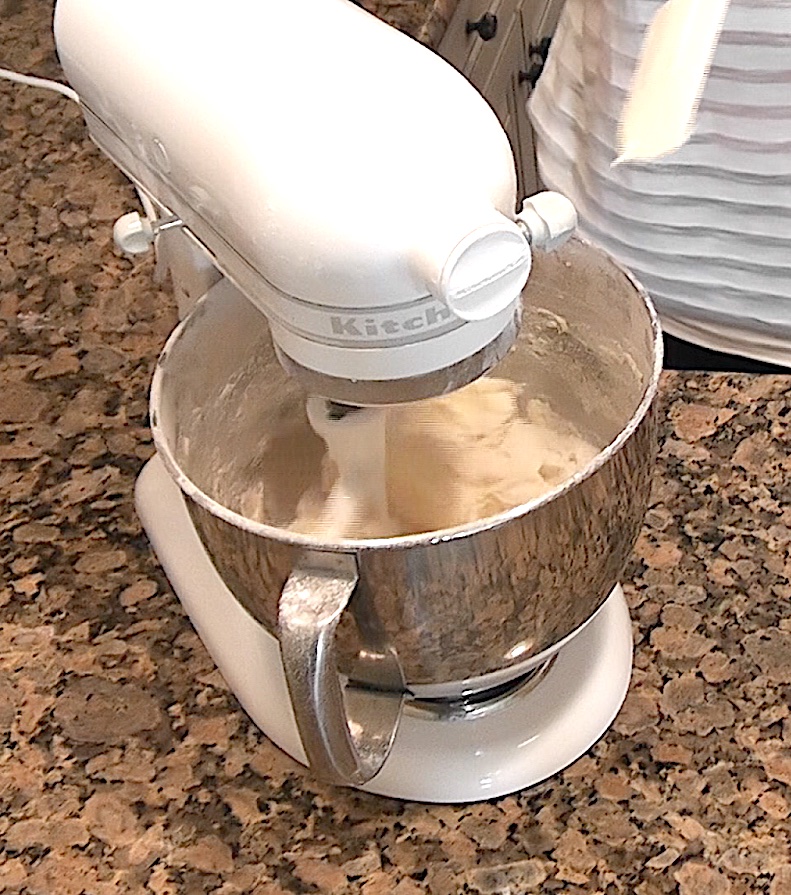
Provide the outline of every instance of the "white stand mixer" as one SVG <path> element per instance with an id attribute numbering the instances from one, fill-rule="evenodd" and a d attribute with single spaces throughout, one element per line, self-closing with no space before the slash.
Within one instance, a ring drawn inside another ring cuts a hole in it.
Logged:
<path id="1" fill-rule="evenodd" d="M 539 193 L 515 216 L 515 178 L 511 148 L 493 112 L 469 84 L 437 56 L 344 0 L 294 0 L 287 5 L 229 0 L 219 10 L 207 2 L 140 0 L 133 9 L 99 0 L 58 0 L 55 25 L 59 55 L 96 142 L 135 183 L 148 203 L 148 217 L 126 216 L 116 224 L 116 240 L 126 251 L 146 250 L 154 241 L 172 273 L 182 315 L 210 288 L 237 289 L 267 316 L 277 356 L 285 369 L 310 391 L 347 404 L 374 405 L 405 402 L 456 389 L 480 377 L 507 353 L 518 333 L 520 297 L 531 270 L 531 248 L 551 249 L 569 236 L 575 214 L 563 197 Z M 387 760 L 375 776 L 355 786 L 389 796 L 443 803 L 486 799 L 531 786 L 570 764 L 603 735 L 625 697 L 631 670 L 631 628 L 623 592 L 616 586 L 596 612 L 539 656 L 520 687 L 500 686 L 466 700 L 407 703 Z M 137 510 L 168 578 L 220 670 L 253 720 L 278 745 L 301 762 L 307 762 L 276 640 L 236 599 L 203 547 L 181 491 L 158 456 L 142 471 L 137 488 Z M 278 35 L 267 31 L 277 18 Z"/>

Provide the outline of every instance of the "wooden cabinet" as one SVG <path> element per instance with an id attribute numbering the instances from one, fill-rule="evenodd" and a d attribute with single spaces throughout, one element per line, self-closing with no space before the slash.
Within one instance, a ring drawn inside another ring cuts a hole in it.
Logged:
<path id="1" fill-rule="evenodd" d="M 511 142 L 515 158 L 520 196 L 528 195 L 540 189 L 536 168 L 533 132 L 525 108 L 530 91 L 540 70 L 543 39 L 550 38 L 554 30 L 563 0 L 461 0 L 437 51 L 468 78 L 490 104 L 500 120 Z M 484 16 L 496 16 L 497 25 L 492 37 L 491 19 Z M 482 26 L 474 27 L 484 18 Z"/>

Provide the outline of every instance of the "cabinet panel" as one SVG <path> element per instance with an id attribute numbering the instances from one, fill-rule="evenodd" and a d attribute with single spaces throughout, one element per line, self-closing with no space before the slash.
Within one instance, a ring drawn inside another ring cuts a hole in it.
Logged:
<path id="1" fill-rule="evenodd" d="M 536 42 L 544 37 L 551 37 L 554 33 L 565 0 L 533 0 L 524 4 L 523 9 L 525 16 L 526 37 L 531 37 Z"/>
<path id="2" fill-rule="evenodd" d="M 501 120 L 508 110 L 507 95 L 512 87 L 514 72 L 518 71 L 524 60 L 524 48 L 521 29 L 515 16 L 510 22 L 507 32 L 503 36 L 498 53 L 494 60 L 481 60 L 479 64 L 473 65 L 470 72 L 471 77 Z"/>
<path id="3" fill-rule="evenodd" d="M 469 76 L 469 69 L 485 44 L 499 45 L 501 32 L 500 10 L 501 0 L 460 0 L 450 24 L 437 49 L 439 54 L 465 75 Z M 488 11 L 498 16 L 498 34 L 489 41 L 483 41 L 476 32 L 467 33 L 467 21 L 477 22 Z"/>
<path id="4" fill-rule="evenodd" d="M 497 35 L 490 41 L 479 41 L 480 46 L 475 48 L 468 61 L 465 73 L 472 83 L 482 92 L 486 90 L 486 83 L 491 74 L 493 68 L 498 65 L 504 54 L 511 52 L 506 46 L 517 10 L 519 0 L 500 0 L 496 12 L 498 22 Z"/>
<path id="5" fill-rule="evenodd" d="M 515 107 L 514 112 L 518 141 L 521 171 L 521 181 L 522 193 L 520 197 L 528 196 L 538 191 L 542 188 L 538 178 L 533 129 L 527 113 L 526 103 L 529 93 L 529 89 L 526 84 L 517 82 L 513 94 Z"/>

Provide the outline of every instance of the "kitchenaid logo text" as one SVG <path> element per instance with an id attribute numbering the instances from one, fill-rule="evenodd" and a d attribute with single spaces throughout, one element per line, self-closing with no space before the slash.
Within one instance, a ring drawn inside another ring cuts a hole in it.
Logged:
<path id="1" fill-rule="evenodd" d="M 453 318 L 450 309 L 441 304 L 430 306 L 416 315 L 413 310 L 401 318 L 394 317 L 382 318 L 334 315 L 330 317 L 332 335 L 358 338 L 375 338 L 389 337 L 437 328 Z"/>

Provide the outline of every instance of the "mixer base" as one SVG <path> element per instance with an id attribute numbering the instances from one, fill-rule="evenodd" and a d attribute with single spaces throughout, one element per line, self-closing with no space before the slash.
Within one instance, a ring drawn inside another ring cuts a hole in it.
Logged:
<path id="1" fill-rule="evenodd" d="M 608 729 L 624 700 L 631 675 L 632 653 L 631 625 L 623 591 L 617 586 L 593 619 L 561 649 L 538 683 L 511 694 L 499 707 L 476 716 L 444 718 L 407 704 L 392 750 L 381 772 L 361 789 L 372 793 L 414 801 L 452 803 L 486 800 L 531 787 L 566 768 L 589 749 Z M 290 705 L 276 640 L 241 607 L 217 573 L 195 531 L 179 489 L 156 456 L 145 467 L 138 480 L 136 492 L 137 510 L 155 551 L 175 591 L 202 640 L 232 691 L 257 726 L 279 747 L 304 764 L 305 758 Z"/>

